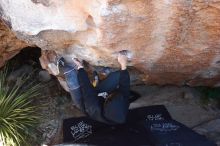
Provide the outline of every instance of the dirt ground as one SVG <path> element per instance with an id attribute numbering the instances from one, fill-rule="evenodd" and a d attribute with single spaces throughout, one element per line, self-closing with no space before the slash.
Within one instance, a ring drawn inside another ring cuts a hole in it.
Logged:
<path id="1" fill-rule="evenodd" d="M 150 86 L 143 85 L 139 86 L 133 86 L 131 89 L 141 94 L 141 98 L 137 99 L 137 100 L 130 104 L 130 109 L 134 108 L 152 105 L 165 105 L 168 110 L 173 118 L 174 119 L 201 134 L 206 136 L 210 139 L 214 141 L 220 146 L 220 109 L 213 103 L 206 104 L 206 105 L 202 103 L 201 98 L 202 95 L 196 90 L 193 88 L 188 87 L 166 86 L 161 87 L 157 86 Z M 44 94 L 49 96 L 42 98 L 38 102 L 41 104 L 48 104 L 44 107 L 41 110 L 44 118 L 43 118 L 39 127 L 39 131 L 41 131 L 41 144 L 49 145 L 53 145 L 62 144 L 62 121 L 67 118 L 74 117 L 78 117 L 84 115 L 76 108 L 75 108 L 68 93 L 62 90 L 62 88 L 58 85 L 56 80 L 50 81 L 50 85 L 43 91 L 48 92 Z M 55 95 L 53 91 L 59 91 Z"/>

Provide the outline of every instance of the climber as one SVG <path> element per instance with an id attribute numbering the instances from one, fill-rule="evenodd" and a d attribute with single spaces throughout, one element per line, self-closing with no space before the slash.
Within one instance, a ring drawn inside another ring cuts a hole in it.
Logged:
<path id="1" fill-rule="evenodd" d="M 77 59 L 73 59 L 71 64 L 66 62 L 62 57 L 54 59 L 56 65 L 59 69 L 60 74 L 64 74 L 72 98 L 77 107 L 87 114 L 91 118 L 95 120 L 109 124 L 119 124 L 125 122 L 129 106 L 129 102 L 130 82 L 129 72 L 127 70 L 127 60 L 126 51 L 122 51 L 118 53 L 118 61 L 121 67 L 121 71 L 112 72 L 102 81 L 95 87 L 91 84 L 87 74 L 81 62 Z M 51 63 L 48 65 L 51 66 Z"/>

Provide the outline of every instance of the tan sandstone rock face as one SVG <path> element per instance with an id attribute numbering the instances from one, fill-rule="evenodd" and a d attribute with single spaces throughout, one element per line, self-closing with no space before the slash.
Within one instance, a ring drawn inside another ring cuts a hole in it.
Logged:
<path id="1" fill-rule="evenodd" d="M 27 43 L 18 39 L 12 31 L 1 21 L 0 22 L 0 67 L 2 67 L 5 63 L 6 61 L 10 59 L 18 53 L 23 48 L 27 46 Z"/>
<path id="2" fill-rule="evenodd" d="M 93 65 L 102 66 L 118 67 L 115 52 L 122 50 L 129 50 L 131 53 L 132 60 L 129 64 L 139 74 L 138 78 L 143 81 L 149 84 L 158 84 L 197 85 L 220 86 L 220 0 L 121 0 L 26 0 L 0 0 L 1 12 L 2 17 L 17 35 L 21 39 L 26 40 L 29 44 L 36 45 L 44 50 L 53 50 L 62 55 L 68 60 L 72 57 L 77 57 L 85 60 Z M 42 61 L 42 65 L 46 68 L 45 62 Z"/>

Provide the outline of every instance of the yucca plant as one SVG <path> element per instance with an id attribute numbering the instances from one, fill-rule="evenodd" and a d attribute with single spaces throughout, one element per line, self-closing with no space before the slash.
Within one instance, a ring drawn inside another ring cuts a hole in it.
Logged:
<path id="1" fill-rule="evenodd" d="M 34 97 L 38 96 L 40 92 L 39 91 L 40 87 L 39 83 L 38 85 L 28 82 L 29 76 L 24 76 L 19 79 L 21 79 L 19 83 L 18 82 L 10 86 L 7 82 L 6 80 L 7 76 L 7 67 L 0 71 L 0 145 L 7 146 L 11 146 L 30 145 L 26 142 L 30 140 L 29 138 L 31 137 L 29 133 L 30 129 L 34 128 L 38 122 L 39 117 L 37 114 L 37 107 L 33 105 L 33 101 Z"/>

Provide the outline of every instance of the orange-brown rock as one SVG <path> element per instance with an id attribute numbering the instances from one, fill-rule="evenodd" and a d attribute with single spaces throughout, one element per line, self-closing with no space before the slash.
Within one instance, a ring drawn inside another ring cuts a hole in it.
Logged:
<path id="1" fill-rule="evenodd" d="M 22 0 L 16 1 L 4 0 L 0 0 L 1 12 L 2 18 L 8 23 L 19 38 L 36 45 L 44 50 L 55 50 L 69 61 L 71 57 L 77 57 L 85 60 L 93 65 L 116 67 L 118 66 L 114 52 L 126 49 L 130 51 L 132 55 L 132 60 L 129 65 L 139 74 L 138 78 L 149 84 L 160 84 L 195 85 L 220 86 L 220 0 L 196 0 L 192 1 L 180 0 L 66 0 L 62 1 L 58 0 Z"/>
<path id="2" fill-rule="evenodd" d="M 0 22 L 0 67 L 2 67 L 5 63 L 6 61 L 10 59 L 18 53 L 23 48 L 27 46 L 27 44 L 23 41 L 19 40 L 11 30 L 1 21 Z"/>

